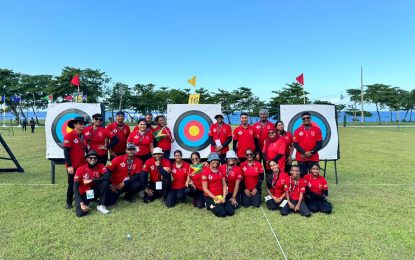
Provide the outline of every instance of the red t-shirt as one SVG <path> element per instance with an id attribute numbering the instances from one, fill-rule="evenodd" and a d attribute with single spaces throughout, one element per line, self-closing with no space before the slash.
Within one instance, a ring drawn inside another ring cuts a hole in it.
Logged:
<path id="1" fill-rule="evenodd" d="M 94 184 L 93 183 L 89 184 L 88 185 L 84 184 L 84 179 L 89 180 L 93 180 L 100 177 L 107 171 L 105 165 L 99 163 L 92 169 L 88 167 L 88 164 L 85 164 L 77 169 L 74 178 L 74 182 L 78 182 L 80 183 L 79 188 L 78 190 L 81 195 L 94 186 Z"/>
<path id="2" fill-rule="evenodd" d="M 326 180 L 323 176 L 319 175 L 316 177 L 309 173 L 310 174 L 306 174 L 303 178 L 305 182 L 310 189 L 311 192 L 321 195 L 323 190 L 328 190 L 328 184 Z"/>
<path id="3" fill-rule="evenodd" d="M 222 164 L 224 165 L 220 165 L 219 167 L 222 173 L 224 173 L 225 178 L 226 178 L 228 190 L 228 193 L 231 194 L 234 192 L 235 186 L 237 180 L 241 181 L 242 179 L 242 174 L 241 170 L 238 166 L 234 165 L 229 171 L 226 164 Z"/>
<path id="4" fill-rule="evenodd" d="M 258 182 L 260 174 L 263 174 L 263 168 L 260 162 L 256 161 L 253 162 L 253 165 L 248 165 L 248 161 L 244 161 L 246 162 L 241 163 L 240 167 L 242 171 L 243 183 L 244 181 L 245 188 L 249 190 L 253 190 L 256 186 Z"/>
<path id="5" fill-rule="evenodd" d="M 150 145 L 153 143 L 153 136 L 151 131 L 146 131 L 143 136 L 138 130 L 138 128 L 135 128 L 131 133 L 128 138 L 128 142 L 134 144 L 138 149 L 136 153 L 136 155 L 145 155 L 151 153 Z"/>
<path id="6" fill-rule="evenodd" d="M 202 191 L 203 190 L 201 182 L 201 173 L 202 173 L 204 168 L 205 168 L 202 163 L 195 166 L 196 165 L 189 165 L 189 176 L 193 183 L 193 184 L 196 188 L 197 189 Z"/>
<path id="7" fill-rule="evenodd" d="M 275 128 L 274 124 L 270 122 L 269 123 L 268 119 L 266 123 L 262 123 L 261 121 L 255 123 L 253 126 L 255 130 L 255 134 L 259 141 L 260 150 L 262 151 L 264 145 L 264 141 L 267 140 L 268 136 L 268 133 L 270 129 L 274 129 Z"/>
<path id="8" fill-rule="evenodd" d="M 110 123 L 112 124 L 107 125 L 107 129 L 111 132 L 112 132 L 112 136 L 117 136 L 119 140 L 119 141 L 116 145 L 111 148 L 111 150 L 117 154 L 124 154 L 125 152 L 128 136 L 129 138 L 130 131 L 130 127 L 126 124 L 118 125 L 117 122 Z"/>
<path id="9" fill-rule="evenodd" d="M 233 140 L 238 142 L 237 145 L 237 156 L 242 158 L 246 157 L 245 153 L 247 149 L 251 149 L 255 154 L 255 143 L 254 139 L 255 135 L 255 130 L 252 126 L 248 124 L 246 129 L 241 125 L 235 128 L 233 134 Z"/>
<path id="10" fill-rule="evenodd" d="M 83 140 L 84 138 L 82 134 L 83 133 L 79 134 L 74 130 L 65 135 L 64 138 L 64 147 L 66 147 L 71 148 L 70 153 L 70 158 L 72 165 L 72 166 L 75 170 L 86 163 L 84 156 L 85 156 L 85 144 Z M 68 165 L 66 165 L 66 168 L 68 168 Z"/>
<path id="11" fill-rule="evenodd" d="M 300 194 L 301 193 L 305 193 L 305 190 L 306 184 L 303 179 L 300 178 L 296 181 L 294 181 L 291 177 L 289 178 L 288 178 L 284 185 L 284 191 L 288 191 L 289 193 L 290 199 L 297 201 L 299 200 Z"/>
<path id="12" fill-rule="evenodd" d="M 109 163 L 107 167 L 112 173 L 111 178 L 111 182 L 113 185 L 117 185 L 126 180 L 130 177 L 141 172 L 143 165 L 142 161 L 138 158 L 135 157 L 129 164 L 128 159 L 128 155 L 121 155 L 116 157 Z"/>
<path id="13" fill-rule="evenodd" d="M 271 194 L 276 197 L 279 198 L 285 193 L 284 188 L 285 183 L 290 180 L 287 180 L 290 178 L 288 174 L 284 172 L 280 172 L 277 180 L 277 175 L 274 175 L 272 181 L 272 185 L 270 189 Z"/>
<path id="14" fill-rule="evenodd" d="M 232 137 L 232 130 L 230 125 L 224 123 L 221 125 L 217 124 L 219 123 L 215 123 L 210 126 L 208 136 L 211 136 L 214 142 L 217 142 L 214 140 L 219 140 L 222 145 L 226 142 L 229 137 Z M 229 150 L 229 146 L 226 147 L 223 147 L 222 151 L 221 149 L 221 153 L 225 154 Z M 211 152 L 216 152 L 215 147 L 211 145 Z"/>
<path id="15" fill-rule="evenodd" d="M 172 149 L 171 148 L 172 135 L 170 130 L 168 127 L 164 127 L 158 126 L 152 130 L 153 136 L 155 140 L 159 139 L 157 142 L 157 146 L 161 148 L 163 151 L 168 150 Z"/>
<path id="16" fill-rule="evenodd" d="M 158 170 L 155 164 L 155 159 L 153 158 L 149 158 L 145 163 L 143 167 L 143 171 L 150 174 L 150 181 L 153 182 L 161 181 L 161 175 Z M 171 166 L 170 161 L 164 158 L 162 158 L 161 161 L 161 166 L 163 167 L 170 168 Z"/>
<path id="17" fill-rule="evenodd" d="M 319 128 L 315 126 L 311 125 L 309 129 L 306 129 L 303 124 L 295 131 L 293 141 L 294 143 L 298 143 L 301 148 L 305 151 L 311 151 L 316 145 L 318 141 L 322 141 L 322 134 L 320 128 Z M 310 158 L 303 159 L 300 152 L 296 151 L 296 160 L 299 161 L 319 161 L 319 157 L 318 152 L 313 154 Z"/>
<path id="18" fill-rule="evenodd" d="M 220 169 L 217 173 L 213 173 L 210 168 L 211 167 L 208 167 L 204 168 L 201 176 L 202 182 L 207 182 L 209 191 L 214 195 L 216 196 L 221 195 L 226 195 L 223 192 L 222 180 L 224 176 Z M 205 195 L 207 196 L 206 192 Z"/>
<path id="19" fill-rule="evenodd" d="M 268 140 L 265 141 L 265 145 L 263 149 L 263 153 L 264 153 L 266 157 L 266 161 L 270 161 L 274 159 L 279 153 L 283 156 L 277 161 L 280 171 L 284 171 L 286 162 L 286 157 L 285 153 L 286 143 L 283 138 L 279 137 L 276 141 L 272 142 L 268 142 L 270 141 Z M 266 169 L 270 169 L 270 168 L 268 164 L 266 164 Z"/>
<path id="20" fill-rule="evenodd" d="M 173 162 L 171 174 L 173 178 L 171 188 L 175 190 L 179 190 L 180 189 L 185 188 L 185 185 L 189 171 L 189 169 L 190 165 L 186 162 L 183 161 L 182 167 L 178 168 L 175 161 L 174 164 Z"/>
<path id="21" fill-rule="evenodd" d="M 106 138 L 110 139 L 112 137 L 112 133 L 107 129 L 106 128 L 101 126 L 95 130 L 94 131 L 93 126 L 86 126 L 83 131 L 85 144 L 86 144 L 88 149 L 91 150 L 95 150 L 98 154 L 99 156 L 103 156 L 107 154 L 108 150 L 104 150 L 97 147 L 100 145 L 106 145 Z"/>
<path id="22" fill-rule="evenodd" d="M 280 136 L 285 142 L 286 143 L 285 154 L 288 157 L 290 154 L 290 148 L 293 142 L 293 135 L 289 132 L 285 132 L 285 135 Z"/>

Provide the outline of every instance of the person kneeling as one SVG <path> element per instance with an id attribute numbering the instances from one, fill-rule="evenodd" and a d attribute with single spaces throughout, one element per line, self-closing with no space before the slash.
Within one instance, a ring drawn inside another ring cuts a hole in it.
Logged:
<path id="1" fill-rule="evenodd" d="M 133 196 L 142 190 L 146 189 L 148 175 L 144 173 L 140 173 L 143 167 L 143 163 L 139 158 L 135 157 L 136 150 L 136 146 L 133 144 L 127 144 L 126 149 L 126 154 L 115 157 L 109 164 L 107 167 L 108 171 L 111 175 L 111 184 L 107 192 L 105 205 L 110 206 L 115 204 L 119 196 L 123 193 L 125 193 L 124 199 L 129 202 L 133 202 Z"/>
<path id="2" fill-rule="evenodd" d="M 332 213 L 332 206 L 330 202 L 328 202 L 328 185 L 326 180 L 323 176 L 319 175 L 320 169 L 320 165 L 317 163 L 313 163 L 310 169 L 308 174 L 303 177 L 307 185 L 306 190 L 306 195 L 305 201 L 307 205 L 312 212 L 320 212 L 328 214 Z"/>
<path id="3" fill-rule="evenodd" d="M 202 173 L 202 185 L 205 196 L 206 204 L 206 208 L 214 213 L 217 217 L 221 217 L 230 216 L 234 215 L 235 210 L 233 206 L 226 199 L 226 192 L 227 188 L 226 184 L 225 175 L 219 170 L 219 166 L 220 160 L 219 155 L 215 153 L 211 153 L 208 157 L 209 166 L 204 169 Z"/>
<path id="4" fill-rule="evenodd" d="M 254 160 L 254 154 L 252 150 L 248 149 L 246 152 L 246 156 L 247 160 L 245 162 L 241 163 L 240 167 L 242 170 L 242 174 L 244 187 L 242 195 L 242 205 L 245 207 L 253 206 L 259 208 L 261 203 L 261 188 L 264 177 L 264 173 L 263 168 L 260 162 Z"/>
<path id="5" fill-rule="evenodd" d="M 75 196 L 76 216 L 81 217 L 86 215 L 89 211 L 89 205 L 90 201 L 98 199 L 97 210 L 104 214 L 108 214 L 109 212 L 104 205 L 105 199 L 105 195 L 109 186 L 109 181 L 108 183 L 109 175 L 105 166 L 105 165 L 98 163 L 98 154 L 95 150 L 90 150 L 86 156 L 87 164 L 84 165 L 78 168 L 75 174 L 74 179 L 74 192 Z"/>
<path id="6" fill-rule="evenodd" d="M 286 196 L 287 203 L 281 211 L 281 215 L 285 216 L 289 214 L 294 211 L 294 212 L 298 212 L 303 216 L 310 217 L 311 213 L 307 206 L 303 201 L 305 190 L 306 185 L 303 179 L 300 178 L 300 169 L 298 165 L 292 165 L 290 172 L 291 174 L 290 179 L 289 177 L 284 185 L 284 188 Z"/>
<path id="7" fill-rule="evenodd" d="M 176 205 L 177 201 L 184 202 L 186 201 L 186 183 L 190 165 L 186 162 L 182 160 L 182 153 L 179 149 L 174 152 L 175 161 L 172 166 L 171 174 L 173 178 L 171 188 L 167 195 L 166 204 L 167 207 L 173 207 Z"/>
<path id="8" fill-rule="evenodd" d="M 270 161 L 269 164 L 270 169 L 272 172 L 271 178 L 267 179 L 267 189 L 269 196 L 265 197 L 267 208 L 270 210 L 278 210 L 285 206 L 286 201 L 285 196 L 284 186 L 287 181 L 289 181 L 289 175 L 284 172 L 280 172 L 279 165 L 274 161 Z"/>

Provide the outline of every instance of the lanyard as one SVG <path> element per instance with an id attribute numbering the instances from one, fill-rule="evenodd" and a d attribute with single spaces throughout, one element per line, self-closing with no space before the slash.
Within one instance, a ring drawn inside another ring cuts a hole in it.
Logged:
<path id="1" fill-rule="evenodd" d="M 134 160 L 127 159 L 127 166 L 128 172 L 128 176 L 131 176 L 131 172 L 133 165 Z"/>
<path id="2" fill-rule="evenodd" d="M 292 181 L 293 181 L 290 177 L 290 181 L 289 192 L 291 192 L 295 190 L 299 183 L 298 179 L 297 181 L 294 181 L 294 185 L 292 188 Z"/>
<path id="3" fill-rule="evenodd" d="M 142 134 L 138 131 L 137 132 L 137 136 L 139 137 L 139 141 L 138 146 L 141 146 L 141 144 L 144 138 L 146 133 L 144 135 L 140 135 Z"/>

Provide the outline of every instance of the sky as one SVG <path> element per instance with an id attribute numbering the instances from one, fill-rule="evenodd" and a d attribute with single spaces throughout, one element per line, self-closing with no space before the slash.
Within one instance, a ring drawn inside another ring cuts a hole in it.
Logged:
<path id="1" fill-rule="evenodd" d="M 111 77 L 113 83 L 120 82 L 132 85 L 152 83 L 159 87 L 166 86 L 172 88 L 192 88 L 187 82 L 193 75 L 197 76 L 197 87 L 206 88 L 214 92 L 218 89 L 234 90 L 242 86 L 250 87 L 261 100 L 268 101 L 273 95 L 272 91 L 281 90 L 286 84 L 294 81 L 299 74 L 304 73 L 305 90 L 309 92 L 312 100 L 318 99 L 347 104 L 348 100 L 345 90 L 349 88 L 360 88 L 360 70 L 362 66 L 364 84 L 382 83 L 410 90 L 415 88 L 414 66 L 415 56 L 415 21 L 414 17 L 415 1 L 357 0 L 338 1 L 320 0 L 295 1 L 267 0 L 262 1 L 230 0 L 191 1 L 186 0 L 166 1 L 155 0 L 147 1 L 84 1 L 76 0 L 32 1 L 0 0 L 0 22 L 1 26 L 0 47 L 0 68 L 7 68 L 21 73 L 59 75 L 64 66 L 99 69 Z M 345 100 L 340 100 L 341 95 L 345 96 Z"/>

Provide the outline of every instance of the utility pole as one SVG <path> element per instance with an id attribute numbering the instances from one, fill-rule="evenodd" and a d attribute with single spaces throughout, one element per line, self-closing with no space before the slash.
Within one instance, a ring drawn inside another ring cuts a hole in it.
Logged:
<path id="1" fill-rule="evenodd" d="M 363 82 L 363 68 L 361 65 L 361 123 L 364 123 L 365 122 L 364 113 L 364 98 L 363 85 L 364 87 Z"/>

